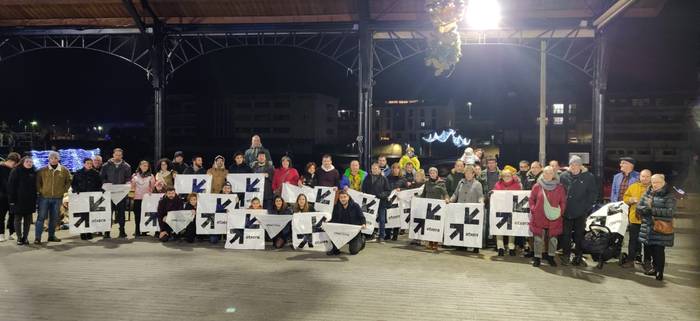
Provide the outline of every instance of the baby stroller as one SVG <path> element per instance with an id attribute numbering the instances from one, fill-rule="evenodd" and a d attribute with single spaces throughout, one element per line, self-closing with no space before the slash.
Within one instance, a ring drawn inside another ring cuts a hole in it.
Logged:
<path id="1" fill-rule="evenodd" d="M 598 262 L 597 268 L 602 269 L 605 262 L 612 258 L 625 259 L 621 257 L 624 238 L 628 222 L 628 206 L 622 202 L 616 202 L 607 204 L 589 216 L 587 220 L 587 226 L 583 241 L 581 245 L 583 253 L 590 254 L 593 260 Z"/>

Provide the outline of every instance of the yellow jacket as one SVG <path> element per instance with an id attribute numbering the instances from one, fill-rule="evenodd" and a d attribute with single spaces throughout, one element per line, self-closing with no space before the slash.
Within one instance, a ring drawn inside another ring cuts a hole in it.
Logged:
<path id="1" fill-rule="evenodd" d="M 636 214 L 636 204 L 630 204 L 629 201 L 630 198 L 635 198 L 638 202 L 647 190 L 649 186 L 644 186 L 639 182 L 635 182 L 627 188 L 626 192 L 623 196 L 623 200 L 626 204 L 630 205 L 629 212 L 629 220 L 630 224 L 641 224 L 641 220 Z"/>
<path id="2" fill-rule="evenodd" d="M 409 157 L 408 155 L 404 155 L 399 159 L 399 164 L 402 169 L 405 168 L 405 165 L 410 162 L 412 163 L 415 170 L 418 171 L 420 168 L 420 162 L 417 156 Z"/>

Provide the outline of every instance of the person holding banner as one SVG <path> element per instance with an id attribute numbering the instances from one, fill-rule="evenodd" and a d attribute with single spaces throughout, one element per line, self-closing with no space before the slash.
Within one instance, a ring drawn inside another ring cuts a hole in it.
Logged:
<path id="1" fill-rule="evenodd" d="M 415 188 L 417 187 L 412 185 L 416 180 L 417 171 L 414 167 L 413 163 L 410 162 L 405 164 L 405 166 L 402 166 L 403 171 L 404 175 L 404 178 L 407 182 L 408 188 Z"/>
<path id="2" fill-rule="evenodd" d="M 161 242 L 166 242 L 171 239 L 172 230 L 169 225 L 165 222 L 165 218 L 169 211 L 177 211 L 182 210 L 184 205 L 182 200 L 177 194 L 173 187 L 167 187 L 165 190 L 166 192 L 164 197 L 159 201 L 157 210 L 160 232 L 158 237 Z"/>
<path id="3" fill-rule="evenodd" d="M 397 192 L 408 187 L 407 183 L 403 176 L 401 172 L 400 163 L 396 162 L 391 165 L 391 170 L 390 174 L 387 178 L 391 190 Z M 394 241 L 398 240 L 398 237 L 400 232 L 400 228 L 399 227 L 395 228 L 386 230 L 386 234 L 385 241 L 390 239 Z"/>
<path id="4" fill-rule="evenodd" d="M 295 186 L 298 186 L 299 180 L 299 176 L 298 171 L 294 168 L 292 166 L 291 158 L 287 156 L 283 156 L 281 159 L 281 167 L 275 169 L 272 181 L 272 188 L 275 195 L 279 196 L 282 192 L 282 187 L 284 183 L 288 183 Z"/>
<path id="5" fill-rule="evenodd" d="M 316 170 L 317 168 L 316 163 L 312 162 L 308 162 L 310 163 L 307 163 L 305 168 L 305 172 L 302 177 L 301 176 L 299 182 L 298 186 L 305 185 L 313 188 L 314 187 L 318 185 L 318 177 L 316 174 Z"/>
<path id="6" fill-rule="evenodd" d="M 562 261 L 562 265 L 566 265 L 570 262 L 571 246 L 571 235 L 572 229 L 574 234 L 574 242 L 576 243 L 575 254 L 573 264 L 577 266 L 582 263 L 582 247 L 580 246 L 583 241 L 587 218 L 590 214 L 593 206 L 598 198 L 598 189 L 596 185 L 595 178 L 582 164 L 582 160 L 579 156 L 573 155 L 569 161 L 569 167 L 561 176 L 561 182 L 564 186 L 567 192 L 567 207 L 564 213 L 563 232 L 561 239 L 563 251 Z"/>
<path id="7" fill-rule="evenodd" d="M 17 245 L 29 245 L 28 236 L 32 219 L 32 215 L 35 211 L 37 206 L 37 174 L 31 157 L 25 157 L 20 160 L 20 165 L 14 168 L 9 175 L 7 188 L 8 192 L 9 210 L 14 213 L 14 225 L 17 238 Z"/>
<path id="8" fill-rule="evenodd" d="M 49 164 L 37 172 L 37 190 L 39 194 L 39 209 L 35 224 L 35 239 L 34 244 L 41 244 L 41 237 L 44 225 L 44 220 L 48 217 L 48 242 L 62 242 L 59 238 L 55 236 L 56 224 L 59 218 L 59 210 L 64 195 L 71 186 L 71 175 L 68 169 L 59 163 L 59 155 L 56 151 L 51 151 L 48 156 Z"/>
<path id="9" fill-rule="evenodd" d="M 241 152 L 236 152 L 233 157 L 233 163 L 228 169 L 230 174 L 241 174 L 252 173 L 252 170 L 250 165 L 246 163 L 246 161 L 243 153 Z"/>
<path id="10" fill-rule="evenodd" d="M 176 171 L 172 169 L 173 165 L 167 158 L 164 158 L 159 161 L 158 171 L 155 176 L 155 180 L 162 182 L 165 187 L 174 187 L 175 177 L 177 175 Z"/>
<path id="11" fill-rule="evenodd" d="M 230 182 L 226 181 L 223 186 L 221 192 L 221 194 L 232 194 L 232 185 Z M 210 235 L 209 236 L 209 242 L 212 244 L 217 244 L 221 238 L 221 235 L 212 234 Z M 197 227 L 193 225 L 195 228 Z M 195 209 L 196 211 L 196 206 Z"/>
<path id="12" fill-rule="evenodd" d="M 454 167 L 449 174 L 446 179 L 446 185 L 447 191 L 449 195 L 453 195 L 457 187 L 461 180 L 465 177 L 464 173 L 465 169 L 465 163 L 461 160 L 456 160 L 454 166 Z"/>
<path id="13" fill-rule="evenodd" d="M 367 172 L 360 169 L 360 165 L 359 160 L 352 160 L 350 163 L 349 168 L 347 168 L 341 180 L 340 185 L 340 189 L 345 190 L 350 189 L 361 192 L 362 188 L 362 184 L 367 176 Z"/>
<path id="14" fill-rule="evenodd" d="M 292 211 L 288 208 L 287 204 L 281 196 L 275 196 L 273 202 L 273 206 L 268 211 L 269 214 L 282 215 L 291 215 Z M 274 247 L 278 249 L 282 248 L 290 238 L 291 234 L 291 227 L 288 223 L 281 232 L 276 236 L 272 238 L 272 242 Z"/>
<path id="15" fill-rule="evenodd" d="M 423 192 L 420 196 L 424 198 L 446 200 L 444 201 L 449 202 L 449 198 L 444 181 L 438 176 L 438 171 L 436 167 L 429 167 L 429 177 L 424 186 Z M 427 248 L 437 251 L 440 243 L 436 242 L 428 241 Z"/>
<path id="16" fill-rule="evenodd" d="M 331 156 L 328 154 L 324 154 L 322 157 L 322 163 L 321 170 L 317 172 L 318 180 L 318 186 L 332 187 L 336 187 L 340 186 L 340 175 L 337 169 L 333 165 Z"/>
<path id="17" fill-rule="evenodd" d="M 637 205 L 636 211 L 639 213 L 642 219 L 639 238 L 641 242 L 646 245 L 651 255 L 653 268 L 643 274 L 648 275 L 655 275 L 657 280 L 662 281 L 665 264 L 665 248 L 674 246 L 673 217 L 676 207 L 676 200 L 671 188 L 665 181 L 665 176 L 662 174 L 655 174 L 651 176 L 651 185 Z"/>
<path id="18" fill-rule="evenodd" d="M 493 190 L 522 190 L 520 183 L 516 179 L 514 170 L 505 169 L 499 172 L 499 179 L 494 186 Z M 496 235 L 497 243 L 498 256 L 504 256 L 505 254 L 504 235 Z M 511 236 L 508 236 L 508 244 L 509 256 L 516 256 L 515 247 L 515 237 Z"/>
<path id="19" fill-rule="evenodd" d="M 335 223 L 358 225 L 362 226 L 364 229 L 366 222 L 365 217 L 359 205 L 353 201 L 352 201 L 346 190 L 340 190 L 338 193 L 338 201 L 334 206 L 330 222 Z M 361 251 L 365 246 L 364 236 L 359 232 L 349 243 L 349 251 L 351 255 L 355 255 Z M 333 244 L 333 248 L 326 254 L 330 256 L 340 254 L 340 250 Z"/>
<path id="20" fill-rule="evenodd" d="M 296 201 L 293 207 L 293 213 L 298 213 L 313 212 L 315 211 L 312 204 L 309 203 L 305 194 L 301 193 L 297 196 L 297 197 Z"/>
<path id="21" fill-rule="evenodd" d="M 533 267 L 539 267 L 543 256 L 545 242 L 548 242 L 548 255 L 544 258 L 550 266 L 556 266 L 554 259 L 556 252 L 558 240 L 558 236 L 562 233 L 563 218 L 562 217 L 567 205 L 566 192 L 564 186 L 559 182 L 559 178 L 552 167 L 548 166 L 543 171 L 543 173 L 531 190 L 529 198 L 529 206 L 531 213 L 529 228 L 534 236 L 534 250 Z"/>
<path id="22" fill-rule="evenodd" d="M 139 165 L 131 180 L 131 188 L 133 189 L 134 193 L 133 209 L 135 221 L 135 230 L 134 237 L 138 238 L 142 236 L 148 235 L 148 233 L 141 234 L 140 227 L 143 199 L 144 195 L 152 193 L 156 184 L 156 179 L 151 173 L 149 161 L 142 160 Z M 163 185 L 167 187 L 174 187 L 174 182 L 168 186 L 165 180 L 160 180 Z M 162 167 L 165 163 L 162 159 L 160 163 Z M 172 173 L 167 176 L 173 177 L 174 173 Z"/>
<path id="23" fill-rule="evenodd" d="M 187 174 L 202 175 L 206 174 L 207 170 L 203 168 L 203 160 L 202 156 L 196 155 L 192 158 L 192 166 L 190 166 L 185 169 L 184 174 Z"/>
<path id="24" fill-rule="evenodd" d="M 377 240 L 378 243 L 383 243 L 386 236 L 385 228 L 387 217 L 388 197 L 391 191 L 391 188 L 387 179 L 382 172 L 379 163 L 377 161 L 371 165 L 371 175 L 364 180 L 362 186 L 362 192 L 364 193 L 373 195 L 379 199 L 378 213 L 377 217 L 379 224 L 379 234 Z"/>
<path id="25" fill-rule="evenodd" d="M 450 199 L 450 203 L 484 203 L 484 199 L 483 188 L 480 182 L 476 178 L 476 174 L 473 165 L 467 165 L 464 169 L 464 178 L 459 181 L 454 193 Z M 479 248 L 474 248 L 473 253 L 479 253 Z"/>
<path id="26" fill-rule="evenodd" d="M 83 160 L 83 167 L 75 173 L 71 184 L 72 192 L 76 194 L 83 192 L 97 192 L 102 191 L 102 181 L 98 172 L 93 167 L 93 161 L 90 157 Z M 92 239 L 92 233 L 81 233 L 80 236 L 81 240 L 87 240 Z"/>
<path id="27" fill-rule="evenodd" d="M 100 174 L 103 181 L 103 183 L 120 184 L 127 184 L 131 181 L 132 171 L 130 165 L 125 161 L 123 159 L 123 151 L 120 147 L 113 150 L 113 157 L 103 166 Z M 125 225 L 126 198 L 125 198 L 117 204 L 114 204 L 113 211 L 115 214 L 115 218 L 119 225 L 119 238 L 126 238 Z M 108 231 L 103 234 L 104 239 L 110 239 L 110 232 Z"/>
<path id="28" fill-rule="evenodd" d="M 264 209 L 264 208 L 259 198 L 256 197 L 252 199 L 250 205 L 248 209 L 258 210 L 260 209 Z"/>
<path id="29" fill-rule="evenodd" d="M 9 211 L 9 203 L 8 198 L 7 183 L 11 172 L 19 163 L 20 159 L 20 155 L 14 151 L 8 154 L 7 158 L 0 166 L 0 242 L 4 242 L 8 239 L 12 239 L 12 235 L 15 231 L 14 226 L 14 213 Z M 9 214 L 7 218 L 8 232 L 8 238 L 5 238 L 6 214 Z"/>
<path id="30" fill-rule="evenodd" d="M 651 178 L 652 174 L 650 170 L 645 169 L 640 172 L 639 181 L 631 184 L 625 193 L 624 192 L 623 200 L 629 207 L 628 220 L 629 218 L 629 226 L 628 255 L 625 262 L 623 262 L 622 267 L 627 268 L 634 267 L 634 262 L 636 261 L 642 263 L 641 253 L 642 253 L 639 241 L 639 235 L 641 227 L 641 217 L 636 211 L 636 206 L 639 202 L 646 191 L 647 191 L 651 184 Z M 644 265 L 646 271 L 650 270 L 651 256 L 645 248 L 644 255 Z"/>
<path id="31" fill-rule="evenodd" d="M 252 169 L 253 173 L 259 173 L 264 174 L 265 178 L 263 200 L 264 206 L 269 208 L 271 206 L 273 194 L 272 189 L 272 181 L 274 174 L 274 169 L 271 162 L 268 162 L 267 154 L 263 151 L 259 151 L 257 157 L 257 161 L 252 164 Z"/>
<path id="32" fill-rule="evenodd" d="M 196 237 L 196 229 L 195 222 L 194 220 L 188 224 L 184 231 L 175 236 L 178 238 L 183 235 L 187 243 L 193 243 Z M 193 216 L 196 215 L 197 206 L 198 202 L 198 193 L 189 193 L 186 198 L 186 202 L 184 206 L 184 210 L 192 210 Z"/>
<path id="33" fill-rule="evenodd" d="M 205 173 L 212 176 L 212 182 L 211 189 L 212 193 L 216 193 L 216 194 L 220 193 L 226 181 L 226 178 L 228 174 L 228 170 L 225 167 L 225 160 L 223 156 L 217 155 L 214 160 L 212 167 Z"/>

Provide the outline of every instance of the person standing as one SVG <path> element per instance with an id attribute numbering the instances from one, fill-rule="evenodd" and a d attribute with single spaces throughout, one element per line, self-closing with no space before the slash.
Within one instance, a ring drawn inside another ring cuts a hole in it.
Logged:
<path id="1" fill-rule="evenodd" d="M 120 148 L 114 148 L 112 157 L 102 168 L 100 175 L 104 183 L 119 184 L 126 184 L 130 183 L 132 172 L 130 165 L 123 159 L 123 150 Z M 113 203 L 113 213 L 115 213 L 115 218 L 119 226 L 119 238 L 126 238 L 125 225 L 126 197 L 117 204 Z M 108 231 L 103 234 L 103 239 L 109 239 L 111 233 Z"/>
<path id="2" fill-rule="evenodd" d="M 272 187 L 272 181 L 274 174 L 274 169 L 272 163 L 268 161 L 267 156 L 265 152 L 261 150 L 258 153 L 256 162 L 252 163 L 252 169 L 253 173 L 259 173 L 264 174 L 265 178 L 264 192 L 263 201 L 263 206 L 268 209 L 271 205 L 273 196 Z"/>
<path id="3" fill-rule="evenodd" d="M 655 174 L 651 176 L 651 185 L 637 205 L 636 211 L 640 214 L 642 220 L 639 239 L 644 244 L 651 254 L 653 268 L 645 273 L 645 275 L 655 275 L 657 280 L 662 281 L 664 272 L 665 262 L 665 248 L 674 246 L 673 222 L 673 218 L 676 206 L 676 201 L 670 186 L 666 183 L 664 174 Z"/>
<path id="4" fill-rule="evenodd" d="M 416 176 L 418 171 L 415 169 L 413 163 L 409 162 L 402 166 L 402 170 L 404 175 L 404 179 L 405 179 L 407 183 L 409 188 L 416 188 L 412 185 L 416 180 Z"/>
<path id="5" fill-rule="evenodd" d="M 566 191 L 555 171 L 552 167 L 548 166 L 543 170 L 543 174 L 539 177 L 537 182 L 531 189 L 529 200 L 529 207 L 532 215 L 529 224 L 529 228 L 534 236 L 534 251 L 533 266 L 539 268 L 546 244 L 548 244 L 548 255 L 544 257 L 550 266 L 556 266 L 554 258 L 557 249 L 558 237 L 562 232 L 562 215 L 567 209 Z"/>
<path id="6" fill-rule="evenodd" d="M 76 194 L 86 192 L 102 192 L 102 180 L 99 173 L 94 168 L 93 161 L 90 157 L 83 160 L 83 167 L 75 173 L 71 184 L 72 192 Z M 87 240 L 92 239 L 92 233 L 80 233 L 81 240 Z"/>
<path id="7" fill-rule="evenodd" d="M 566 208 L 564 212 L 563 233 L 561 239 L 563 252 L 562 261 L 562 265 L 568 265 L 570 260 L 571 248 L 571 232 L 574 231 L 574 242 L 576 243 L 575 256 L 573 264 L 577 266 L 581 264 L 582 260 L 582 245 L 585 229 L 586 219 L 591 212 L 592 208 L 596 201 L 598 194 L 598 188 L 596 187 L 595 178 L 582 164 L 582 159 L 578 156 L 574 154 L 569 161 L 569 167 L 561 176 L 561 182 L 567 192 Z"/>
<path id="8" fill-rule="evenodd" d="M 264 147 L 261 142 L 261 139 L 259 135 L 253 135 L 251 138 L 251 146 L 245 153 L 245 158 L 247 163 L 252 165 L 257 161 L 259 152 L 264 152 L 267 162 L 272 166 L 273 165 L 271 160 L 272 160 L 269 150 Z"/>
<path id="9" fill-rule="evenodd" d="M 407 188 L 408 185 L 401 172 L 400 163 L 396 162 L 391 165 L 391 174 L 387 178 L 388 183 L 391 190 L 398 193 L 403 189 Z M 396 227 L 398 228 L 393 228 L 386 231 L 385 240 L 397 241 L 400 232 L 400 228 Z"/>
<path id="10" fill-rule="evenodd" d="M 94 168 L 98 173 L 102 171 L 101 170 L 103 165 L 103 159 L 101 155 L 93 155 L 92 158 L 93 162 L 93 166 Z"/>
<path id="11" fill-rule="evenodd" d="M 388 197 L 391 191 L 389 183 L 387 179 L 383 174 L 378 162 L 376 162 L 371 165 L 371 174 L 363 181 L 361 189 L 363 193 L 374 195 L 379 200 L 379 204 L 377 216 L 377 219 L 379 223 L 379 234 L 377 239 L 377 243 L 383 243 L 386 236 L 386 232 L 385 227 L 387 219 Z"/>
<path id="12" fill-rule="evenodd" d="M 498 182 L 494 186 L 493 190 L 522 190 L 520 183 L 516 180 L 514 170 L 503 169 L 505 170 L 500 171 L 500 177 Z M 498 256 L 505 256 L 505 251 L 504 237 L 505 236 L 501 235 L 496 236 L 497 244 Z M 508 236 L 508 250 L 509 256 L 516 256 L 515 245 L 515 237 L 511 236 Z"/>
<path id="13" fill-rule="evenodd" d="M 421 168 L 421 164 L 419 159 L 418 158 L 415 154 L 415 152 L 414 148 L 409 146 L 406 151 L 406 154 L 401 157 L 399 161 L 400 164 L 402 168 L 405 168 L 406 164 L 410 163 L 414 166 L 412 167 L 416 170 L 419 170 Z"/>
<path id="14" fill-rule="evenodd" d="M 388 176 L 391 174 L 391 168 L 388 164 L 387 159 L 385 155 L 380 155 L 377 160 L 378 163 L 383 176 L 387 177 Z"/>
<path id="15" fill-rule="evenodd" d="M 331 187 L 340 187 L 340 175 L 337 169 L 333 165 L 331 156 L 328 154 L 324 154 L 322 157 L 322 164 L 320 170 L 316 174 L 318 178 L 318 186 Z"/>
<path id="16" fill-rule="evenodd" d="M 18 153 L 13 152 L 8 154 L 7 158 L 0 166 L 0 242 L 4 242 L 8 239 L 12 239 L 12 235 L 15 231 L 14 226 L 14 213 L 9 210 L 9 206 L 8 191 L 7 187 L 10 174 L 13 169 L 19 164 L 20 156 Z M 8 238 L 5 238 L 5 230 L 6 214 L 7 216 Z"/>
<path id="17" fill-rule="evenodd" d="M 526 160 L 521 160 L 519 163 L 519 172 L 518 170 L 517 176 L 522 186 L 523 190 L 530 190 L 532 186 L 529 182 L 527 176 L 528 171 L 529 173 L 530 167 L 530 163 Z"/>
<path id="18" fill-rule="evenodd" d="M 623 268 L 627 268 L 634 267 L 634 261 L 642 262 L 641 255 L 641 249 L 639 241 L 639 237 L 641 226 L 641 217 L 636 211 L 637 205 L 646 191 L 648 190 L 651 184 L 651 178 L 652 174 L 650 170 L 645 169 L 640 172 L 640 180 L 629 186 L 623 197 L 623 201 L 629 206 L 628 217 L 629 215 L 629 223 L 628 227 L 629 231 L 628 250 L 628 255 L 625 261 L 622 265 Z M 650 254 L 645 251 L 644 260 L 646 270 L 650 270 L 649 264 L 651 260 Z"/>
<path id="19" fill-rule="evenodd" d="M 221 193 L 223 187 L 228 175 L 228 171 L 225 167 L 225 160 L 223 156 L 217 155 L 212 166 L 206 173 L 207 174 L 212 176 L 211 193 Z"/>
<path id="20" fill-rule="evenodd" d="M 313 188 L 314 187 L 319 184 L 318 183 L 318 175 L 316 174 L 317 168 L 316 163 L 312 162 L 308 162 L 310 163 L 307 163 L 305 169 L 305 173 L 300 178 L 298 186 L 305 185 Z"/>
<path id="21" fill-rule="evenodd" d="M 556 174 L 559 175 L 561 174 L 561 168 L 559 162 L 556 160 L 550 160 L 549 165 L 551 167 L 554 169 Z"/>
<path id="22" fill-rule="evenodd" d="M 192 166 L 187 167 L 184 172 L 184 174 L 203 175 L 207 174 L 207 170 L 203 167 L 203 160 L 202 156 L 196 155 L 192 158 Z"/>
<path id="23" fill-rule="evenodd" d="M 291 158 L 287 156 L 283 156 L 281 159 L 281 167 L 275 169 L 272 182 L 272 188 L 275 195 L 282 195 L 282 190 L 283 184 L 286 183 L 296 186 L 298 186 L 299 182 L 299 176 L 298 171 L 294 168 L 292 166 Z"/>
<path id="24" fill-rule="evenodd" d="M 613 202 L 623 201 L 623 197 L 628 187 L 639 180 L 640 173 L 634 170 L 634 167 L 636 163 L 636 160 L 630 157 L 621 157 L 620 160 L 620 173 L 617 173 L 613 178 L 612 186 L 611 190 L 610 201 Z"/>
<path id="25" fill-rule="evenodd" d="M 39 194 L 39 209 L 35 225 L 35 239 L 34 244 L 41 244 L 41 237 L 44 225 L 44 221 L 48 216 L 48 242 L 62 242 L 59 238 L 55 236 L 56 224 L 59 218 L 59 211 L 64 195 L 71 186 L 71 176 L 69 170 L 60 164 L 60 158 L 58 152 L 51 151 L 48 157 L 49 162 L 47 166 L 39 170 L 37 174 L 37 190 Z"/>
<path id="26" fill-rule="evenodd" d="M 181 151 L 176 151 L 173 158 L 172 165 L 172 169 L 178 174 L 184 174 L 188 166 L 184 161 L 184 153 Z"/>
<path id="27" fill-rule="evenodd" d="M 133 175 L 130 182 L 132 190 L 134 191 L 134 196 L 133 209 L 135 221 L 135 231 L 134 235 L 137 239 L 142 236 L 140 229 L 140 224 L 142 213 L 142 205 L 144 196 L 151 193 L 154 190 L 157 180 L 151 172 L 149 162 L 143 159 L 139 164 L 139 165 L 136 171 Z M 165 180 L 161 179 L 160 182 L 166 187 L 174 187 L 174 185 L 167 185 Z M 174 175 L 174 172 L 166 175 L 166 177 Z M 166 162 L 160 161 L 161 167 Z"/>
<path id="28" fill-rule="evenodd" d="M 163 186 L 168 187 L 174 187 L 175 181 L 175 177 L 177 173 L 173 168 L 173 164 L 168 159 L 164 158 L 158 162 L 158 171 L 155 176 L 155 180 L 161 182 Z M 149 173 L 150 171 L 150 163 L 149 165 Z"/>
<path id="29" fill-rule="evenodd" d="M 344 190 L 351 189 L 357 191 L 362 191 L 362 184 L 365 179 L 367 175 L 366 171 L 360 169 L 360 164 L 358 160 L 352 160 L 350 163 L 349 168 L 347 168 L 341 180 L 340 184 L 340 188 Z"/>
<path id="30" fill-rule="evenodd" d="M 19 165 L 12 170 L 9 177 L 7 186 L 10 211 L 14 214 L 14 225 L 17 241 L 17 245 L 29 245 L 28 236 L 32 219 L 32 215 L 37 207 L 37 174 L 31 157 L 25 157 L 20 160 Z"/>
<path id="31" fill-rule="evenodd" d="M 449 195 L 454 195 L 457 186 L 464 177 L 465 165 L 464 161 L 460 160 L 456 160 L 454 166 L 454 167 L 448 175 L 446 179 L 446 185 L 447 191 Z"/>
<path id="32" fill-rule="evenodd" d="M 537 181 L 539 178 L 542 172 L 542 166 L 539 161 L 533 161 L 530 165 L 530 169 L 527 174 L 526 177 L 527 186 L 531 189 Z"/>
<path id="33" fill-rule="evenodd" d="M 424 198 L 444 200 L 449 203 L 449 198 L 444 181 L 438 176 L 438 170 L 434 167 L 430 167 L 428 180 L 425 182 L 423 192 L 420 196 Z M 439 242 L 435 242 L 429 241 L 426 248 L 436 251 L 438 250 Z"/>
<path id="34" fill-rule="evenodd" d="M 473 165 L 466 165 L 464 172 L 464 178 L 460 180 L 450 200 L 451 203 L 483 203 L 484 199 L 483 188 L 480 182 L 476 178 L 476 174 Z M 479 248 L 474 248 L 473 253 L 479 253 Z"/>
<path id="35" fill-rule="evenodd" d="M 338 193 L 338 201 L 334 206 L 330 222 L 335 223 L 358 225 L 366 228 L 366 220 L 359 205 L 351 199 L 346 190 L 340 190 Z M 362 233 L 358 233 L 352 240 L 348 242 L 350 255 L 354 255 L 360 252 L 365 246 L 365 240 Z M 333 244 L 333 248 L 326 254 L 330 256 L 340 254 L 340 250 Z"/>
<path id="36" fill-rule="evenodd" d="M 236 152 L 233 157 L 233 163 L 229 168 L 229 173 L 232 174 L 240 174 L 251 173 L 252 171 L 251 167 L 250 165 L 246 163 L 244 154 L 241 152 Z"/>

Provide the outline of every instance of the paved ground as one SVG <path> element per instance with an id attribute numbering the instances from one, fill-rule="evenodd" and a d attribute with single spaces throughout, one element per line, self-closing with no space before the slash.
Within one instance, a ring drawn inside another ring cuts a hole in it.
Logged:
<path id="1" fill-rule="evenodd" d="M 533 268 L 525 258 L 498 258 L 490 249 L 478 254 L 449 250 L 436 254 L 408 245 L 406 241 L 384 244 L 371 244 L 357 256 L 328 257 L 323 254 L 288 250 L 232 251 L 202 243 L 159 243 L 152 240 L 103 240 L 82 241 L 61 231 L 64 242 L 38 246 L 18 247 L 11 242 L 0 243 L 0 320 L 323 320 L 619 320 L 700 320 L 700 265 L 692 247 L 680 246 L 667 251 L 666 282 L 659 282 L 636 271 L 624 270 L 613 264 L 607 265 L 602 271 L 594 268 L 550 267 Z M 681 237 L 680 244 L 692 244 L 689 234 Z"/>

